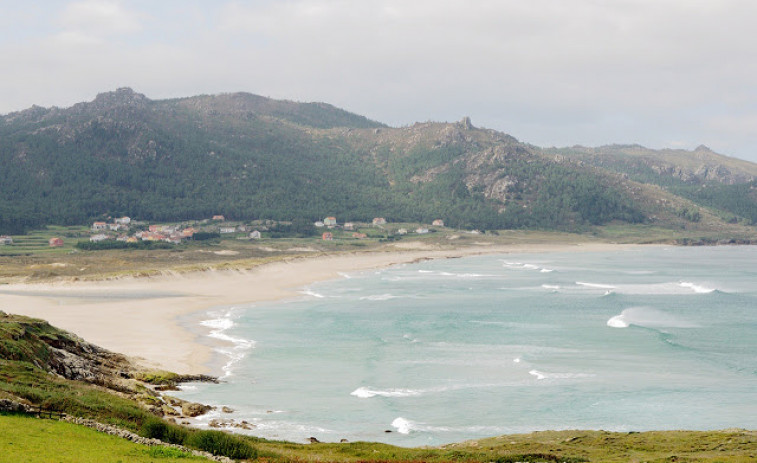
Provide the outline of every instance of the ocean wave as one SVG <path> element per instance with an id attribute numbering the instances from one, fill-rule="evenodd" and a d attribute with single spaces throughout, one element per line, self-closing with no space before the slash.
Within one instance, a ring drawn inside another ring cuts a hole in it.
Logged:
<path id="1" fill-rule="evenodd" d="M 554 271 L 554 269 L 544 268 L 534 264 L 525 263 L 517 262 L 503 262 L 503 266 L 507 268 L 514 269 L 530 270 L 534 270 L 538 271 L 542 273 L 549 273 Z"/>
<path id="2" fill-rule="evenodd" d="M 702 286 L 700 286 L 694 283 L 690 282 L 681 282 L 679 285 L 684 288 L 692 289 L 695 293 L 702 294 L 708 294 L 717 290 L 709 288 Z"/>
<path id="3" fill-rule="evenodd" d="M 529 371 L 529 374 L 536 377 L 537 380 L 554 379 L 579 379 L 592 377 L 596 376 L 594 374 L 582 373 L 548 373 L 533 369 Z"/>
<path id="4" fill-rule="evenodd" d="M 218 353 L 228 357 L 228 361 L 222 368 L 225 377 L 231 376 L 234 365 L 246 356 L 247 351 L 255 347 L 255 341 L 230 335 L 225 332 L 235 326 L 234 320 L 240 316 L 239 311 L 233 307 L 227 310 L 217 311 L 212 311 L 207 314 L 215 318 L 201 321 L 200 325 L 210 328 L 209 337 L 230 343 L 232 347 L 219 347 L 215 349 Z"/>
<path id="5" fill-rule="evenodd" d="M 614 328 L 626 328 L 633 325 L 649 328 L 695 328 L 699 326 L 692 323 L 665 312 L 649 307 L 632 307 L 622 311 L 620 314 L 612 317 L 606 322 L 607 326 Z"/>
<path id="6" fill-rule="evenodd" d="M 399 296 L 393 295 L 389 293 L 384 293 L 386 294 L 380 294 L 360 297 L 359 300 L 380 301 L 390 300 L 393 299 L 397 298 L 401 298 L 403 296 Z"/>
<path id="7" fill-rule="evenodd" d="M 582 286 L 590 288 L 605 289 L 616 289 L 616 286 L 605 284 L 596 283 L 580 282 L 578 281 L 574 283 L 577 285 Z"/>
<path id="8" fill-rule="evenodd" d="M 366 387 L 360 387 L 349 394 L 361 398 L 370 398 L 378 396 L 383 397 L 391 397 L 396 398 L 417 396 L 423 394 L 424 391 L 420 390 L 406 389 L 391 389 L 383 390 L 373 389 Z"/>
<path id="9" fill-rule="evenodd" d="M 542 284 L 541 286 L 542 288 L 556 291 L 560 289 L 560 286 L 556 285 L 554 285 Z"/>
<path id="10" fill-rule="evenodd" d="M 401 417 L 398 417 L 392 421 L 391 426 L 398 430 L 396 431 L 401 434 L 408 434 L 418 426 L 413 422 Z"/>
<path id="11" fill-rule="evenodd" d="M 498 276 L 493 274 L 467 273 L 459 273 L 443 271 L 419 270 L 418 269 L 418 273 L 427 275 L 448 277 L 463 278 L 471 279 L 482 278 L 489 278 L 496 277 Z"/>
<path id="12" fill-rule="evenodd" d="M 306 288 L 302 290 L 301 289 L 300 293 L 310 296 L 318 298 L 325 298 L 326 296 L 316 292 L 309 288 Z"/>

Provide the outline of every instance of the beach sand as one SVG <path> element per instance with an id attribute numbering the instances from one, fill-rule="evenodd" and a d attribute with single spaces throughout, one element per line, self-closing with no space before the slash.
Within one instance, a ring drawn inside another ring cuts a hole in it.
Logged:
<path id="1" fill-rule="evenodd" d="M 200 335 L 179 324 L 180 317 L 217 307 L 296 298 L 300 288 L 316 282 L 340 278 L 340 273 L 361 271 L 426 259 L 460 257 L 480 254 L 557 252 L 562 251 L 607 251 L 630 246 L 598 243 L 579 244 L 484 246 L 476 246 L 445 250 L 415 249 L 387 246 L 386 250 L 296 258 L 263 265 L 244 271 L 209 271 L 178 275 L 83 282 L 66 281 L 36 284 L 12 284 L 0 286 L 0 311 L 40 318 L 104 348 L 130 356 L 143 365 L 188 374 L 209 373 L 213 352 L 212 346 L 200 341 Z"/>

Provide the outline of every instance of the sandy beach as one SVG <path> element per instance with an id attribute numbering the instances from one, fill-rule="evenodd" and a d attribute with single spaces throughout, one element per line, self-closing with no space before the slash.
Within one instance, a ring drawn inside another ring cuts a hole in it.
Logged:
<path id="1" fill-rule="evenodd" d="M 310 257 L 301 257 L 263 265 L 245 271 L 208 271 L 180 275 L 83 282 L 64 281 L 38 284 L 11 284 L 0 286 L 0 310 L 43 319 L 102 347 L 131 356 L 144 365 L 184 373 L 209 373 L 213 350 L 208 344 L 200 342 L 200 336 L 179 324 L 180 317 L 217 307 L 239 304 L 298 298 L 300 288 L 316 282 L 340 278 L 340 273 L 361 271 L 427 259 L 459 257 L 481 254 L 516 253 L 609 251 L 630 246 L 598 243 L 577 244 L 488 246 L 474 246 L 450 250 L 388 248 L 378 251 Z"/>

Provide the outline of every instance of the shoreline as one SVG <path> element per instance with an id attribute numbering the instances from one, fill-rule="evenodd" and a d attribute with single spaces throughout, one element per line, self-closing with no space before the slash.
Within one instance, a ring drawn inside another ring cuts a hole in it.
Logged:
<path id="1" fill-rule="evenodd" d="M 209 327 L 187 325 L 201 318 L 202 314 L 215 308 L 222 309 L 238 304 L 250 305 L 260 302 L 283 301 L 301 296 L 301 289 L 311 284 L 340 278 L 343 273 L 363 271 L 432 259 L 468 257 L 478 255 L 559 252 L 594 252 L 631 249 L 650 245 L 633 245 L 587 242 L 564 244 L 486 245 L 445 249 L 405 249 L 395 246 L 372 251 L 297 257 L 260 265 L 246 270 L 220 270 L 150 277 L 78 282 L 17 283 L 0 286 L 0 311 L 40 318 L 109 350 L 127 355 L 143 366 L 186 374 L 202 374 L 215 373 L 222 368 L 216 364 L 221 355 L 213 349 L 225 341 L 208 339 Z"/>

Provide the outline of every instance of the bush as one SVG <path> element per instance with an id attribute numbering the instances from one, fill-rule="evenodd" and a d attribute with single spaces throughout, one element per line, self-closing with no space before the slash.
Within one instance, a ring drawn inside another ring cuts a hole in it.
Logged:
<path id="1" fill-rule="evenodd" d="M 218 431 L 198 431 L 188 439 L 185 445 L 197 448 L 208 452 L 214 455 L 222 455 L 234 459 L 255 459 L 258 451 L 242 438 Z"/>

